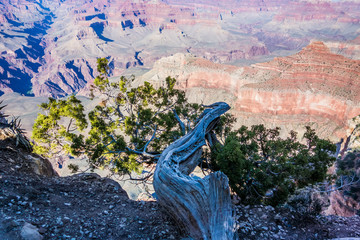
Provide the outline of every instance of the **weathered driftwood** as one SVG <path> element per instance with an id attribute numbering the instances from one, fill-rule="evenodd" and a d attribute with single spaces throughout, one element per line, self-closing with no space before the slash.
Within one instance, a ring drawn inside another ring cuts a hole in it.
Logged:
<path id="1" fill-rule="evenodd" d="M 207 137 L 211 138 L 210 132 L 214 127 L 220 115 L 221 115 L 231 108 L 225 103 L 220 102 L 212 105 L 203 114 L 201 119 L 194 129 L 186 135 L 176 141 L 164 150 L 158 162 L 154 177 L 154 187 L 157 195 L 158 201 L 189 234 L 194 239 L 203 239 L 222 240 L 234 238 L 234 224 L 228 179 L 226 175 L 221 172 L 216 172 L 209 175 L 202 179 L 188 176 L 195 168 L 199 164 L 202 151 L 202 146 L 206 144 L 205 139 Z"/>

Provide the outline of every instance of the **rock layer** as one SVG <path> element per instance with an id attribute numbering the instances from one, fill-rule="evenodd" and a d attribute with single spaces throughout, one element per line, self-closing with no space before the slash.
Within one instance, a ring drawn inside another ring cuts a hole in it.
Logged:
<path id="1" fill-rule="evenodd" d="M 156 84 L 162 84 L 160 80 L 169 75 L 178 78 L 178 87 L 186 90 L 191 100 L 208 102 L 217 101 L 221 99 L 229 99 L 233 106 L 233 112 L 239 119 L 239 124 L 251 125 L 258 123 L 266 123 L 270 126 L 280 125 L 287 129 L 299 129 L 297 125 L 312 124 L 322 136 L 344 137 L 347 121 L 360 113 L 360 61 L 349 59 L 341 55 L 334 54 L 321 42 L 313 42 L 298 53 L 287 57 L 276 58 L 270 62 L 255 64 L 248 67 L 239 67 L 217 64 L 188 55 L 178 55 L 160 60 L 154 65 L 154 69 L 143 76 L 143 79 L 150 79 Z M 217 92 L 217 96 L 213 94 Z"/>
<path id="2" fill-rule="evenodd" d="M 257 62 L 263 62 L 278 56 L 290 55 L 307 45 L 312 38 L 331 42 L 336 48 L 336 44 L 348 43 L 360 34 L 360 2 L 295 1 L 277 0 L 216 1 L 212 0 L 192 1 L 143 1 L 67 0 L 58 1 L 6 0 L 0 3 L 0 94 L 8 93 L 12 91 L 27 95 L 59 97 L 78 92 L 96 75 L 96 57 L 107 57 L 111 64 L 111 72 L 114 76 L 151 68 L 156 60 L 179 52 L 190 53 L 217 63 L 231 63 L 239 66 Z M 351 55 L 355 60 L 358 56 L 357 43 L 352 43 L 342 53 Z"/>

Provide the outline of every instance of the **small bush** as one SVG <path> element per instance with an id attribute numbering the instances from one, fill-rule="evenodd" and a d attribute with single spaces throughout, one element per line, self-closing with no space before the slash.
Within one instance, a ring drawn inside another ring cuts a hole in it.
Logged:
<path id="1" fill-rule="evenodd" d="M 7 115 L 3 113 L 3 109 L 7 106 L 3 104 L 3 101 L 0 101 L 0 125 L 2 124 L 6 124 L 8 123 L 6 119 Z"/>

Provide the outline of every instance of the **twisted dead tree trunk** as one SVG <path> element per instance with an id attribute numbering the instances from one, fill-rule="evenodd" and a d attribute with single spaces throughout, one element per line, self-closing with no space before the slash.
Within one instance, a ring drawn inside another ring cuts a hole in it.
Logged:
<path id="1" fill-rule="evenodd" d="M 202 146 L 206 144 L 205 138 L 211 138 L 211 131 L 215 126 L 220 116 L 231 108 L 225 103 L 220 102 L 210 106 L 211 108 L 204 111 L 201 119 L 194 129 L 186 135 L 176 141 L 163 151 L 156 168 L 154 176 L 154 187 L 157 195 L 158 201 L 189 234 L 193 239 L 203 239 L 222 240 L 234 238 L 234 222 L 232 214 L 232 207 L 227 176 L 221 172 L 216 172 L 209 175 L 202 179 L 198 179 L 188 176 L 199 163 L 202 152 Z"/>

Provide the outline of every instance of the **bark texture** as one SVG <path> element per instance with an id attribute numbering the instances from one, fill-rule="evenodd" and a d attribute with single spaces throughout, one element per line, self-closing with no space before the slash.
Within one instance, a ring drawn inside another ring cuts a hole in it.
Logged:
<path id="1" fill-rule="evenodd" d="M 158 201 L 177 221 L 188 233 L 194 239 L 208 239 L 217 240 L 234 239 L 234 225 L 233 212 L 227 175 L 221 172 L 215 172 L 203 178 L 190 177 L 189 175 L 199 163 L 202 152 L 202 146 L 206 144 L 205 138 L 211 138 L 211 131 L 215 126 L 220 116 L 230 108 L 227 103 L 220 102 L 211 105 L 209 109 L 205 110 L 200 120 L 194 129 L 186 135 L 176 141 L 164 150 L 158 162 L 154 177 L 154 187 L 157 195 Z"/>

